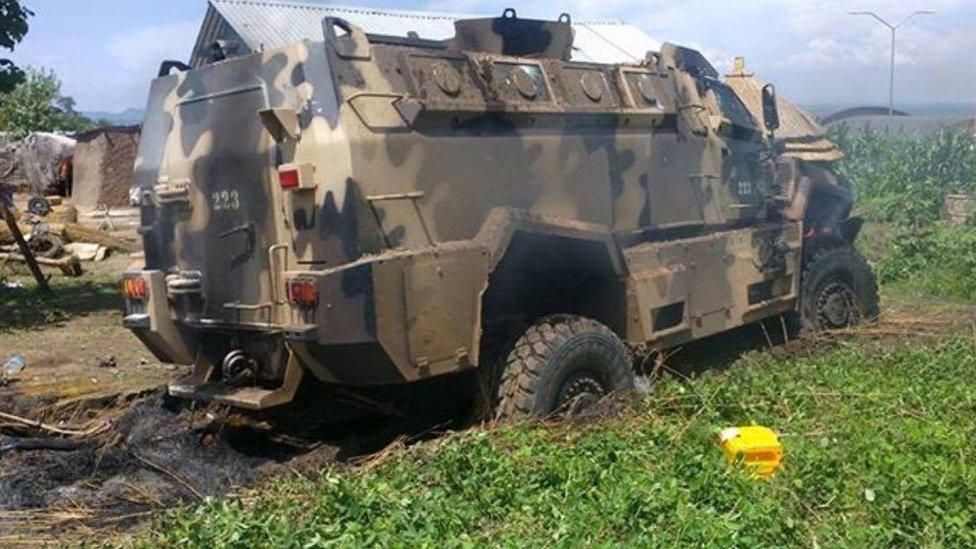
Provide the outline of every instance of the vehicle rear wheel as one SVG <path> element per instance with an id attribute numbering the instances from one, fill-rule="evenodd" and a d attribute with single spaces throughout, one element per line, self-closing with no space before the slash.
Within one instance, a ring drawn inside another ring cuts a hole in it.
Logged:
<path id="1" fill-rule="evenodd" d="M 634 388 L 634 379 L 629 350 L 610 329 L 596 321 L 576 316 L 561 315 L 543 318 L 527 329 L 507 355 L 497 390 L 496 416 L 500 421 L 507 422 L 527 417 L 539 417 L 557 413 L 576 413 L 611 393 Z"/>
<path id="2" fill-rule="evenodd" d="M 801 292 L 801 309 L 800 313 L 801 327 L 804 332 L 816 332 L 853 326 L 865 320 L 876 318 L 879 313 L 878 287 L 874 273 L 863 256 L 852 247 L 846 245 L 841 247 L 818 249 L 804 265 Z"/>

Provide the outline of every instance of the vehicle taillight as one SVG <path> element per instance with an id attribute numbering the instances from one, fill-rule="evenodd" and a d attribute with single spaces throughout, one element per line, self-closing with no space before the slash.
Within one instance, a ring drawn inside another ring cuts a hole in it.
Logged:
<path id="1" fill-rule="evenodd" d="M 124 297 L 131 300 L 137 300 L 141 301 L 146 299 L 148 294 L 146 282 L 142 277 L 133 277 L 131 278 L 124 278 L 122 282 L 122 288 Z"/>
<path id="2" fill-rule="evenodd" d="M 289 301 L 294 304 L 307 309 L 315 308 L 319 301 L 317 288 L 313 280 L 303 279 L 295 279 L 289 281 L 287 285 L 287 293 Z"/>
<path id="3" fill-rule="evenodd" d="M 301 181 L 299 169 L 285 169 L 279 171 L 279 180 L 280 186 L 284 189 L 292 189 L 299 188 Z"/>

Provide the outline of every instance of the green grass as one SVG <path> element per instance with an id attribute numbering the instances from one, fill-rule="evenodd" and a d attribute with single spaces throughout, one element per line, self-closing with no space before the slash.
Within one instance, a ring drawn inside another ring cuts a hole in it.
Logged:
<path id="1" fill-rule="evenodd" d="M 962 299 L 976 299 L 976 227 L 962 227 L 934 226 L 920 229 L 905 229 L 895 230 L 888 240 L 884 256 L 878 264 L 878 277 L 884 283 L 893 284 L 919 297 L 934 296 Z"/>
<path id="2" fill-rule="evenodd" d="M 674 545 L 763 546 L 976 546 L 976 333 L 971 329 L 946 339 L 906 342 L 854 340 L 819 346 L 799 356 L 758 352 L 745 355 L 724 372 L 712 371 L 685 383 L 670 377 L 660 382 L 655 393 L 619 417 L 585 425 L 531 426 L 459 432 L 404 450 L 375 468 L 354 470 L 337 466 L 303 476 L 274 480 L 239 497 L 212 500 L 161 515 L 135 544 L 146 546 L 478 546 Z M 834 136 L 848 156 L 838 169 L 859 196 L 857 210 L 872 222 L 860 240 L 884 284 L 885 293 L 903 302 L 921 299 L 949 305 L 976 298 L 976 228 L 947 228 L 937 223 L 944 192 L 976 192 L 976 145 L 971 134 L 947 133 L 925 138 L 879 134 Z M 766 425 L 781 433 L 786 450 L 786 467 L 771 480 L 754 482 L 742 468 L 727 468 L 715 440 L 720 428 L 753 423 Z"/>
<path id="3" fill-rule="evenodd" d="M 800 357 L 776 358 L 769 353 L 746 354 L 727 373 L 710 372 L 686 384 L 670 378 L 660 383 L 656 393 L 619 418 L 591 424 L 465 431 L 410 448 L 370 471 L 327 469 L 318 474 L 275 481 L 238 498 L 213 500 L 160 517 L 139 545 L 236 546 L 378 545 L 407 546 L 634 544 L 647 545 L 795 546 L 976 545 L 976 420 L 976 334 L 968 333 L 931 346 L 854 342 L 827 345 Z M 785 470 L 769 481 L 752 481 L 740 468 L 727 469 L 715 441 L 719 428 L 754 422 L 780 431 L 787 453 Z"/>
<path id="4" fill-rule="evenodd" d="M 858 239 L 857 246 L 872 264 L 880 282 L 884 285 L 886 294 L 897 297 L 914 299 L 924 303 L 933 299 L 959 302 L 976 300 L 976 226 L 948 226 L 940 224 L 916 228 L 900 227 L 875 223 L 868 223 Z"/>
<path id="5" fill-rule="evenodd" d="M 119 276 L 129 259 L 122 257 L 114 257 L 101 264 L 85 263 L 84 267 L 89 270 L 81 277 L 71 278 L 58 274 L 51 275 L 49 282 L 52 292 L 43 293 L 25 268 L 2 272 L 0 277 L 12 282 L 20 282 L 24 287 L 10 290 L 0 289 L 0 336 L 18 331 L 40 329 L 95 312 L 113 310 L 120 311 L 124 309 L 124 301 L 119 286 Z"/>

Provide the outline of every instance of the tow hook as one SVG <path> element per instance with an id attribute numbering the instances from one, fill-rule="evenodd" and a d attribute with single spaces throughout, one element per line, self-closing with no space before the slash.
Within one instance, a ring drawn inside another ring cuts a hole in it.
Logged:
<path id="1" fill-rule="evenodd" d="M 223 379 L 229 380 L 241 377 L 256 375 L 257 370 L 257 365 L 256 361 L 247 356 L 242 350 L 235 350 L 228 353 L 222 361 L 222 371 Z"/>

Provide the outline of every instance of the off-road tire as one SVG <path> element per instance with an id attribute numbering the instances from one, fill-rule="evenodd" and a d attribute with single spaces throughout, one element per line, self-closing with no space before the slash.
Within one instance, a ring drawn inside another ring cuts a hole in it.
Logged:
<path id="1" fill-rule="evenodd" d="M 576 316 L 560 315 L 543 318 L 528 328 L 515 343 L 501 368 L 501 377 L 497 389 L 496 419 L 504 423 L 530 417 L 543 417 L 558 412 L 578 410 L 607 394 L 631 389 L 635 386 L 629 351 L 620 339 L 609 329 L 596 321 Z"/>
<path id="2" fill-rule="evenodd" d="M 813 250 L 804 263 L 801 281 L 801 301 L 797 327 L 802 335 L 852 326 L 866 320 L 875 319 L 879 314 L 879 301 L 877 280 L 865 258 L 854 247 L 846 245 L 832 247 L 819 247 Z"/>
<path id="3" fill-rule="evenodd" d="M 31 237 L 29 245 L 35 256 L 50 259 L 54 259 L 60 256 L 64 248 L 64 242 L 58 237 L 51 234 L 38 234 Z"/>

